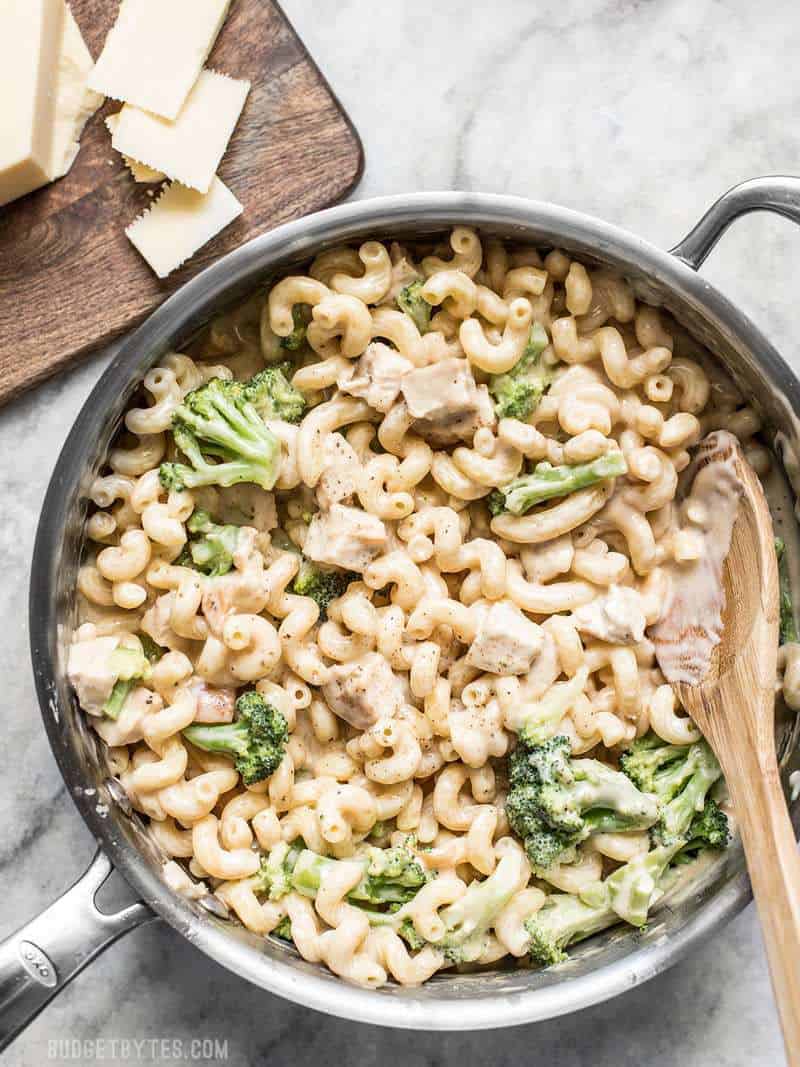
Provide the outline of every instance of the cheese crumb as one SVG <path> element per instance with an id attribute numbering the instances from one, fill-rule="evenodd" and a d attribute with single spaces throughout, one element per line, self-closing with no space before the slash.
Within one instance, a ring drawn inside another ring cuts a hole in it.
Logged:
<path id="1" fill-rule="evenodd" d="M 169 119 L 177 117 L 201 70 L 227 15 L 231 0 L 130 0 L 122 0 L 116 23 L 109 33 L 89 82 L 91 89 Z"/>
<path id="2" fill-rule="evenodd" d="M 208 192 L 203 194 L 176 183 L 171 184 L 144 214 L 125 230 L 127 236 L 159 277 L 164 278 L 180 266 L 218 233 L 242 213 L 243 207 L 219 178 L 215 177 Z"/>
<path id="3" fill-rule="evenodd" d="M 176 120 L 171 122 L 127 104 L 118 115 L 112 141 L 113 147 L 127 157 L 165 174 L 171 179 L 202 192 L 208 191 L 240 115 L 250 88 L 249 81 L 235 79 L 206 68 L 201 73 Z"/>

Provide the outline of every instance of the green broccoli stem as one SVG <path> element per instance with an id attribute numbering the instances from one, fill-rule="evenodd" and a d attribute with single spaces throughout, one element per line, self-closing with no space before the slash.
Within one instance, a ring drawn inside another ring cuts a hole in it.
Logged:
<path id="1" fill-rule="evenodd" d="M 788 567 L 788 560 L 783 539 L 775 538 L 775 548 L 778 561 L 779 577 L 780 612 L 779 637 L 780 644 L 793 643 L 797 642 L 798 635 L 794 611 Z"/>
<path id="2" fill-rule="evenodd" d="M 115 720 L 119 717 L 126 700 L 133 686 L 133 680 L 130 679 L 126 680 L 118 680 L 115 684 L 107 701 L 103 706 L 103 713 L 108 717 Z"/>
<path id="3" fill-rule="evenodd" d="M 541 909 L 525 921 L 525 928 L 529 938 L 529 953 L 533 960 L 546 966 L 562 962 L 567 958 L 564 950 L 569 946 L 587 938 L 619 922 L 617 913 L 605 902 L 595 905 L 587 904 L 578 897 L 570 894 L 551 894 L 546 900 Z"/>
<path id="4" fill-rule="evenodd" d="M 619 868 L 602 883 L 606 893 L 608 904 L 620 918 L 632 925 L 640 927 L 645 925 L 650 908 L 662 895 L 660 883 L 668 867 L 684 846 L 685 842 L 678 841 L 669 846 L 659 846 L 636 858 Z"/>
<path id="5" fill-rule="evenodd" d="M 195 724 L 188 727 L 183 731 L 185 737 L 194 745 L 208 752 L 233 756 L 240 756 L 245 754 L 248 748 L 249 732 L 247 724 L 243 720 L 230 723 L 209 725 Z"/>
<path id="6" fill-rule="evenodd" d="M 149 678 L 151 670 L 150 664 L 140 645 L 137 649 L 124 646 L 117 647 L 109 656 L 108 665 L 109 671 L 116 675 L 117 679 L 102 710 L 107 717 L 116 720 L 123 709 L 126 699 L 133 688 L 136 680 Z"/>
<path id="7" fill-rule="evenodd" d="M 536 505 L 553 498 L 562 497 L 605 480 L 627 473 L 627 464 L 621 452 L 610 452 L 587 463 L 572 465 L 553 466 L 545 461 L 538 463 L 531 473 L 521 476 L 499 490 L 505 509 L 515 515 L 522 515 Z M 496 513 L 498 497 L 493 497 L 489 507 Z"/>

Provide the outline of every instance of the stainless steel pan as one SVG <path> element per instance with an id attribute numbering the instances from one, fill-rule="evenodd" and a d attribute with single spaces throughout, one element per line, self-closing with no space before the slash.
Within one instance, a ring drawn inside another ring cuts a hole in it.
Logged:
<path id="1" fill-rule="evenodd" d="M 666 307 L 721 358 L 791 453 L 800 451 L 800 383 L 762 333 L 726 297 L 695 272 L 728 225 L 744 213 L 768 209 L 800 222 L 800 178 L 774 177 L 748 181 L 723 195 L 681 243 L 669 253 L 605 222 L 553 205 L 504 196 L 463 193 L 430 193 L 390 197 L 344 205 L 279 228 L 230 254 L 171 297 L 125 344 L 88 399 L 61 453 L 44 502 L 34 553 L 30 594 L 30 626 L 33 666 L 44 725 L 65 782 L 100 849 L 88 871 L 58 901 L 0 945 L 0 1047 L 4 1046 L 90 961 L 124 933 L 159 915 L 206 953 L 246 979 L 293 1001 L 339 1016 L 371 1023 L 439 1030 L 501 1027 L 557 1016 L 606 999 L 652 977 L 726 924 L 751 898 L 742 855 L 735 847 L 707 870 L 702 881 L 669 901 L 644 933 L 615 929 L 576 948 L 570 962 L 550 971 L 517 970 L 438 978 L 420 988 L 358 989 L 301 960 L 292 950 L 256 937 L 214 913 L 213 899 L 192 903 L 171 892 L 159 878 L 158 856 L 137 816 L 130 813 L 118 784 L 108 778 L 92 734 L 75 705 L 65 675 L 65 649 L 73 623 L 73 598 L 85 508 L 85 489 L 100 465 L 130 397 L 148 368 L 170 349 L 178 348 L 211 317 L 271 277 L 332 244 L 378 236 L 408 237 L 439 233 L 460 222 L 515 240 L 563 248 L 623 272 L 643 299 Z M 138 893 L 142 901 L 111 916 L 100 913 L 93 898 L 114 864 Z M 778 726 L 785 767 L 795 747 L 796 732 L 788 720 Z M 794 804 L 795 827 L 800 827 L 800 802 Z"/>

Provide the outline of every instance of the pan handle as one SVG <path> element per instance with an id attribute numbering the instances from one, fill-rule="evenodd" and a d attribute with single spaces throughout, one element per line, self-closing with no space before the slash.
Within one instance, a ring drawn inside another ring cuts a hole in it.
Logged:
<path id="1" fill-rule="evenodd" d="M 103 914 L 94 902 L 96 894 L 113 869 L 111 861 L 99 850 L 89 867 L 73 886 L 43 912 L 0 943 L 0 1051 L 6 1048 L 14 1039 L 63 988 L 91 961 L 122 935 L 156 916 L 146 904 L 137 902 L 113 914 Z"/>
<path id="2" fill-rule="evenodd" d="M 785 216 L 800 225 L 800 178 L 788 176 L 770 176 L 748 180 L 731 188 L 716 201 L 683 240 L 670 251 L 695 271 L 699 268 L 728 227 L 741 216 L 754 211 L 769 211 Z"/>

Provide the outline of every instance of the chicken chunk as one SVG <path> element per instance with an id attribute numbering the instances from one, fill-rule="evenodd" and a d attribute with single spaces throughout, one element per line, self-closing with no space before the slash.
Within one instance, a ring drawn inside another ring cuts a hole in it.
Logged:
<path id="1" fill-rule="evenodd" d="M 383 305 L 393 306 L 400 292 L 409 285 L 415 281 L 422 279 L 422 274 L 414 264 L 409 252 L 397 242 L 393 242 L 390 247 L 390 257 L 392 265 L 390 287 L 386 295 L 378 304 Z"/>
<path id="2" fill-rule="evenodd" d="M 411 415 L 415 421 L 414 428 L 433 445 L 445 445 L 469 438 L 479 426 L 493 426 L 495 421 L 491 399 L 485 386 L 477 387 L 468 361 L 458 358 L 448 358 L 425 367 L 415 369 L 404 376 L 401 382 L 401 390 Z"/>
<path id="3" fill-rule="evenodd" d="M 355 366 L 350 368 L 340 378 L 338 384 L 340 391 L 364 399 L 374 409 L 383 413 L 388 412 L 400 392 L 402 378 L 414 369 L 414 364 L 409 360 L 383 342 L 376 341 L 369 344 L 364 354 Z"/>
<path id="4" fill-rule="evenodd" d="M 467 664 L 481 670 L 500 675 L 518 675 L 526 673 L 542 647 L 543 635 L 541 628 L 530 620 L 510 601 L 502 600 L 492 604 L 484 613 L 476 635 L 467 653 L 465 660 Z"/>
<path id="5" fill-rule="evenodd" d="M 354 449 L 340 433 L 331 433 L 326 436 L 324 447 L 324 469 L 316 488 L 316 497 L 320 508 L 325 512 L 334 505 L 350 501 L 357 491 L 361 472 L 361 465 Z"/>
<path id="6" fill-rule="evenodd" d="M 171 628 L 171 617 L 176 597 L 175 590 L 160 595 L 143 615 L 141 623 L 141 630 L 150 637 L 160 646 L 171 650 L 187 653 L 191 650 L 191 642 L 187 639 L 180 636 Z"/>
<path id="7" fill-rule="evenodd" d="M 112 668 L 112 654 L 119 646 L 119 636 L 103 636 L 87 640 L 78 640 L 70 646 L 68 661 L 68 678 L 75 691 L 81 708 L 89 714 L 100 715 L 118 679 L 118 672 Z"/>
<path id="8" fill-rule="evenodd" d="M 316 562 L 339 567 L 360 573 L 378 556 L 384 552 L 387 541 L 387 529 L 381 519 L 358 508 L 335 504 L 328 511 L 316 513 L 309 526 L 304 547 L 304 555 Z"/>
<path id="9" fill-rule="evenodd" d="M 216 687 L 208 684 L 200 679 L 196 679 L 190 686 L 192 693 L 197 697 L 197 708 L 194 719 L 195 723 L 231 723 L 234 717 L 236 690 L 231 687 Z"/>
<path id="10" fill-rule="evenodd" d="M 641 596 L 636 590 L 622 586 L 612 585 L 607 592 L 575 610 L 572 614 L 572 621 L 579 631 L 608 643 L 628 645 L 640 642 L 643 638 L 646 625 L 646 617 Z"/>
<path id="11" fill-rule="evenodd" d="M 329 681 L 321 688 L 326 701 L 333 712 L 356 729 L 365 730 L 371 726 L 380 718 L 391 717 L 399 711 L 402 699 L 402 690 L 399 679 L 383 656 L 371 651 L 355 660 L 331 667 Z"/>

